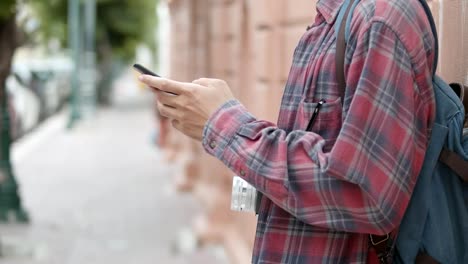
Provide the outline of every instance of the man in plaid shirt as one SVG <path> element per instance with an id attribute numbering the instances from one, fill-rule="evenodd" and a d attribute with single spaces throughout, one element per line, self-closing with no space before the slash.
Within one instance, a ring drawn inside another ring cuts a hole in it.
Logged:
<path id="1" fill-rule="evenodd" d="M 286 85 L 277 124 L 257 119 L 233 96 L 225 81 L 210 79 L 199 79 L 190 84 L 142 75 L 140 80 L 154 88 L 158 98 L 158 107 L 161 114 L 170 118 L 174 127 L 191 137 L 200 140 L 208 153 L 214 156 L 264 194 L 260 208 L 253 258 L 253 263 L 354 263 L 377 262 L 375 255 L 369 248 L 369 234 L 384 235 L 396 229 L 401 221 L 420 171 L 434 118 L 435 104 L 432 88 L 432 68 L 434 57 L 434 39 L 423 9 L 418 0 L 361 0 L 352 14 L 351 32 L 345 59 L 346 89 L 342 104 L 336 79 L 335 64 L 336 39 L 334 23 L 344 0 L 318 0 L 316 22 L 302 37 L 295 51 L 289 78 Z M 320 103 L 320 111 L 307 131 L 308 125 Z"/>

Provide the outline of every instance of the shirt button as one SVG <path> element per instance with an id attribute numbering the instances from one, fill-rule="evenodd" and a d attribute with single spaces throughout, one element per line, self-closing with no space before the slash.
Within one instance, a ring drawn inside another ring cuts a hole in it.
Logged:
<path id="1" fill-rule="evenodd" d="M 241 170 L 240 173 L 241 176 L 245 176 L 246 174 L 247 173 L 243 170 Z"/>
<path id="2" fill-rule="evenodd" d="M 211 149 L 215 149 L 217 147 L 217 143 L 215 141 L 211 141 L 209 145 Z"/>

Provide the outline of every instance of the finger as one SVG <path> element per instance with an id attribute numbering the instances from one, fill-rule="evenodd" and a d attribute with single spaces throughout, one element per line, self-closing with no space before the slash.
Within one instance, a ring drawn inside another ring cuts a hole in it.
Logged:
<path id="1" fill-rule="evenodd" d="M 173 127 L 177 130 L 181 132 L 183 132 L 182 123 L 176 119 L 172 119 L 174 120 L 171 120 L 171 123 Z"/>
<path id="2" fill-rule="evenodd" d="M 206 78 L 200 78 L 198 79 L 193 81 L 192 83 L 203 86 L 208 86 L 212 81 L 212 79 Z"/>
<path id="3" fill-rule="evenodd" d="M 188 83 L 178 82 L 173 80 L 147 75 L 140 75 L 139 80 L 149 86 L 160 90 L 163 91 L 175 94 L 183 94 L 187 89 Z"/>
<path id="4" fill-rule="evenodd" d="M 158 110 L 161 116 L 166 117 L 170 119 L 174 119 L 178 117 L 179 116 L 179 112 L 175 108 L 165 105 L 160 102 L 158 102 L 157 105 Z"/>
<path id="5" fill-rule="evenodd" d="M 196 140 L 201 141 L 203 137 L 202 136 L 202 132 L 201 134 L 202 129 L 195 127 L 197 126 L 186 125 L 182 125 L 184 124 L 180 121 L 176 119 L 172 120 L 171 119 L 171 123 L 174 128 L 182 133 L 187 136 L 191 138 Z"/>
<path id="6" fill-rule="evenodd" d="M 155 89 L 154 92 L 156 93 L 157 101 L 161 102 L 162 104 L 173 107 L 173 108 L 177 108 L 178 104 L 178 101 L 179 97 L 157 89 Z"/>

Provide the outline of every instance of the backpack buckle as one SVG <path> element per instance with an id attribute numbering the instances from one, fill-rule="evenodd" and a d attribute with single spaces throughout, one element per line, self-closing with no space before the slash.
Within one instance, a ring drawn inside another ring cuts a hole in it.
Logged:
<path id="1" fill-rule="evenodd" d="M 376 246 L 389 240 L 390 236 L 391 235 L 387 234 L 384 236 L 378 236 L 377 235 L 378 239 L 382 239 L 379 241 L 380 240 L 374 241 L 374 237 L 373 235 L 369 235 L 370 237 L 371 244 L 374 246 Z"/>
<path id="2" fill-rule="evenodd" d="M 388 264 L 392 262 L 388 260 L 391 259 L 392 253 L 392 249 L 389 245 L 390 238 L 390 234 L 387 234 L 383 236 L 379 236 L 369 235 L 371 245 L 374 249 L 377 255 L 380 264 Z"/>

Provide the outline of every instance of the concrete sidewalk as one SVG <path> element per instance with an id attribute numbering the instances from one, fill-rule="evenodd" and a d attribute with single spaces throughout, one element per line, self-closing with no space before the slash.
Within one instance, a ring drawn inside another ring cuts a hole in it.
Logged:
<path id="1" fill-rule="evenodd" d="M 72 131 L 65 131 L 67 115 L 60 115 L 15 146 L 14 156 L 15 170 L 20 183 L 23 201 L 32 218 L 32 223 L 28 226 L 0 225 L 0 234 L 7 256 L 0 259 L 0 263 L 17 264 L 47 264 L 162 263 L 227 263 L 221 251 L 209 248 L 183 255 L 175 255 L 173 248 L 181 230 L 189 225 L 199 209 L 191 197 L 176 194 L 172 187 L 169 167 L 161 161 L 160 156 L 151 139 L 155 124 L 151 106 L 151 95 L 139 90 L 132 95 L 124 95 L 130 90 L 126 87 L 118 87 L 116 106 L 110 109 L 100 110 L 96 118 L 81 123 Z M 137 89 L 128 78 L 124 85 Z"/>

